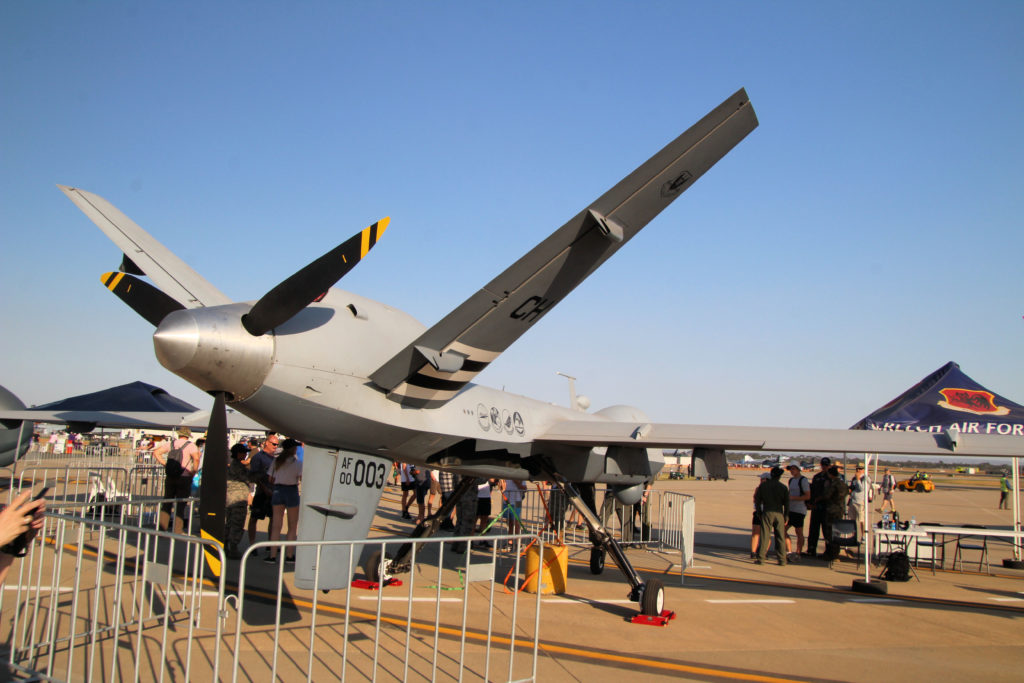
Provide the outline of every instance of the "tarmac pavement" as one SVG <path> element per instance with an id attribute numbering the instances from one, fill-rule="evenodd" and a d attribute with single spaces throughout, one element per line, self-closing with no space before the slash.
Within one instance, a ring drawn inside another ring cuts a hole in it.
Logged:
<path id="1" fill-rule="evenodd" d="M 696 498 L 696 549 L 694 566 L 681 574 L 679 554 L 630 549 L 628 555 L 644 578 L 659 578 L 666 583 L 666 608 L 677 614 L 665 627 L 629 623 L 637 608 L 627 600 L 628 586 L 611 562 L 598 577 L 590 573 L 587 547 L 571 548 L 566 594 L 541 597 L 537 680 L 617 681 L 676 680 L 826 680 L 847 681 L 958 680 L 1017 681 L 1024 666 L 1024 571 L 1002 569 L 1000 551 L 992 554 L 992 573 L 918 570 L 917 578 L 905 583 L 888 583 L 886 596 L 850 591 L 853 581 L 865 575 L 854 559 L 843 559 L 832 568 L 820 560 L 755 565 L 749 557 L 751 499 L 759 471 L 738 470 L 730 481 L 659 481 L 655 487 L 691 494 Z M 416 602 L 384 602 L 387 619 L 381 624 L 381 668 L 376 680 L 429 680 L 434 649 L 441 653 L 435 679 L 451 679 L 458 663 L 451 647 L 461 616 L 442 610 L 439 624 L 435 617 L 431 576 L 416 577 Z M 903 494 L 896 499 L 905 518 L 956 524 L 1010 525 L 1010 513 L 994 509 L 997 497 L 989 486 L 939 481 L 935 494 Z M 467 680 L 483 675 L 481 648 L 486 644 L 487 625 L 482 607 L 493 599 L 497 615 L 510 616 L 514 606 L 510 591 L 487 592 L 483 584 L 469 584 L 473 607 L 466 621 L 472 636 L 465 657 Z M 267 665 L 272 603 L 253 601 L 242 629 L 240 679 L 253 681 Z M 338 675 L 336 666 L 343 644 L 325 615 L 344 615 L 343 591 L 322 595 L 314 662 L 317 680 Z M 373 634 L 367 614 L 376 606 L 376 592 L 352 592 L 350 618 L 364 625 L 364 635 L 350 640 L 348 681 L 372 676 L 367 666 Z M 400 519 L 397 488 L 387 488 L 375 522 L 375 535 L 390 536 L 411 531 L 413 523 Z M 288 570 L 284 574 L 284 594 L 292 596 L 282 628 L 299 630 L 310 621 L 309 591 L 295 590 Z M 305 664 L 303 641 L 284 638 L 278 679 L 294 680 Z M 247 590 L 271 594 L 278 567 L 252 559 Z M 534 596 L 520 596 L 516 624 L 533 624 Z M 399 651 L 408 636 L 412 639 L 411 664 L 388 653 Z M 498 573 L 503 577 L 512 560 L 507 554 L 498 559 Z M 486 679 L 507 680 L 507 671 L 492 667 Z M 190 677 L 201 676 L 202 657 L 194 657 Z M 508 630 L 492 630 L 494 642 L 507 641 Z M 878 577 L 881 567 L 870 566 L 871 577 Z M 529 630 L 515 626 L 519 638 Z"/>
<path id="2" fill-rule="evenodd" d="M 823 560 L 807 559 L 779 567 L 773 560 L 758 566 L 749 557 L 751 498 L 759 471 L 738 471 L 730 481 L 660 481 L 656 486 L 696 496 L 696 552 L 694 566 L 681 575 L 678 554 L 631 550 L 628 556 L 645 578 L 657 577 L 666 583 L 666 607 L 678 616 L 665 627 L 628 623 L 637 610 L 627 599 L 628 586 L 610 561 L 600 577 L 590 574 L 588 548 L 571 549 L 567 594 L 542 597 L 538 680 L 614 681 L 627 674 L 631 680 L 793 680 L 892 681 L 929 679 L 1017 680 L 1024 664 L 1024 571 L 1002 569 L 998 550 L 992 556 L 992 573 L 936 571 L 923 566 L 908 583 L 888 583 L 886 596 L 851 591 L 853 580 L 864 578 L 864 568 L 848 557 L 830 567 Z M 966 523 L 1011 524 L 1008 512 L 995 510 L 995 497 L 989 487 L 938 483 L 936 493 L 898 495 L 897 504 L 907 518 L 956 524 Z M 378 516 L 378 533 L 394 533 L 410 526 L 398 519 L 397 494 L 387 493 Z M 882 567 L 870 566 L 870 575 L 875 581 Z"/>

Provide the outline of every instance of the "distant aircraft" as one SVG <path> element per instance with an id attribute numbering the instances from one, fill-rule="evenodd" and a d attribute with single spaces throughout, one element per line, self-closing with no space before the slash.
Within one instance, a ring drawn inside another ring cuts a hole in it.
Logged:
<path id="1" fill-rule="evenodd" d="M 15 442 L 20 441 L 17 457 L 21 457 L 28 451 L 33 433 L 33 423 L 46 423 L 67 425 L 69 431 L 79 434 L 90 432 L 97 427 L 127 429 L 171 429 L 181 426 L 187 426 L 199 430 L 206 430 L 210 419 L 210 410 L 201 410 L 171 395 L 163 389 L 141 382 L 135 382 L 42 405 L 29 409 L 16 395 L 0 385 L 0 463 L 0 467 L 11 465 L 15 459 Z M 229 428 L 250 431 L 262 431 L 266 428 L 245 416 L 232 411 L 227 417 Z"/>
<path id="2" fill-rule="evenodd" d="M 951 448 L 941 435 L 652 424 L 637 407 L 617 406 L 586 413 L 475 384 L 475 377 L 758 125 L 745 90 L 740 90 L 557 230 L 429 329 L 398 309 L 331 287 L 377 243 L 389 219 L 376 222 L 276 286 L 256 302 L 234 303 L 103 198 L 82 190 L 61 186 L 62 191 L 124 251 L 123 272 L 103 275 L 103 284 L 157 328 L 153 340 L 157 358 L 168 369 L 215 396 L 200 503 L 203 537 L 223 540 L 224 483 L 214 478 L 211 462 L 228 461 L 222 414 L 227 404 L 271 428 L 306 442 L 299 539 L 365 539 L 393 460 L 449 469 L 466 475 L 467 489 L 475 476 L 545 480 L 562 489 L 587 522 L 595 540 L 590 567 L 599 570 L 608 552 L 630 585 L 630 596 L 648 616 L 662 613 L 665 587 L 657 578 L 644 581 L 569 482 L 604 482 L 623 504 L 636 502 L 663 465 L 662 448 L 702 448 L 704 457 L 725 464 L 724 449 L 950 454 Z M 295 584 L 301 588 L 348 586 L 350 559 L 347 548 L 324 548 L 317 568 L 313 547 L 299 547 Z M 960 439 L 959 450 L 988 455 L 1012 444 L 973 436 Z M 366 573 L 379 577 L 404 566 L 402 555 L 364 563 Z M 608 363 L 636 363 L 643 350 L 639 348 L 610 350 Z M 432 533 L 445 510 L 413 534 Z M 211 570 L 220 572 L 219 558 L 207 552 Z M 432 267 L 443 267 L 441 253 L 432 256 Z M 429 272 L 415 287 L 429 287 Z M 155 286 L 134 276 L 145 273 Z"/>
<path id="3" fill-rule="evenodd" d="M 31 422 L 25 427 L 21 420 L 0 418 L 0 467 L 6 467 L 25 454 L 30 447 L 33 434 Z M 4 387 L 0 386 L 0 411 L 15 410 L 25 410 L 24 403 Z"/>

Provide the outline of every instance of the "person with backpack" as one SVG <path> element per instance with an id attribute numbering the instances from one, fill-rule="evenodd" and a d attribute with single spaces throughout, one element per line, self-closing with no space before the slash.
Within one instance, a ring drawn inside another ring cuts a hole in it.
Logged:
<path id="1" fill-rule="evenodd" d="M 807 502 L 810 497 L 810 481 L 801 474 L 801 466 L 795 462 L 791 462 L 786 466 L 792 478 L 788 482 L 790 495 L 789 502 L 789 515 L 786 527 L 786 534 L 787 554 L 790 561 L 799 561 L 799 557 L 803 554 L 805 540 L 803 527 L 807 511 Z M 794 529 L 796 537 L 796 552 L 793 554 L 788 533 L 790 528 Z"/>
<path id="2" fill-rule="evenodd" d="M 162 505 L 160 519 L 160 529 L 167 531 L 172 530 L 171 518 L 173 514 L 173 532 L 179 534 L 184 532 L 186 503 L 181 500 L 191 497 L 192 480 L 199 466 L 200 452 L 197 446 L 190 440 L 192 430 L 185 425 L 177 429 L 177 438 L 169 442 L 164 442 L 153 451 L 153 456 L 159 464 L 165 467 L 165 486 L 164 495 L 165 501 Z M 180 499 L 176 503 L 170 502 L 175 499 Z"/>

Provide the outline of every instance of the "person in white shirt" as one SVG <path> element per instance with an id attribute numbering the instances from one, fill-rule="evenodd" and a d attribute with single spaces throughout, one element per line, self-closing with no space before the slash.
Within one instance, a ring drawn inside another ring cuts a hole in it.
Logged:
<path id="1" fill-rule="evenodd" d="M 788 483 L 790 494 L 789 515 L 786 527 L 786 543 L 790 561 L 799 561 L 800 556 L 804 549 L 804 523 L 807 512 L 807 502 L 810 497 L 810 481 L 802 475 L 800 466 L 794 461 L 786 465 L 791 477 Z M 792 553 L 792 548 L 788 532 L 790 528 L 794 529 L 797 541 L 797 548 L 796 553 Z"/>
<path id="2" fill-rule="evenodd" d="M 284 518 L 287 514 L 288 524 L 286 540 L 293 541 L 297 538 L 298 519 L 300 498 L 299 487 L 302 476 L 302 462 L 297 459 L 297 453 L 299 442 L 293 439 L 286 439 L 282 444 L 282 452 L 275 459 L 268 472 L 273 489 L 271 502 L 272 506 L 272 515 L 269 538 L 271 542 L 280 539 Z M 271 547 L 265 562 L 277 562 L 276 547 Z M 286 555 L 285 560 L 290 563 L 295 561 L 294 547 Z"/>

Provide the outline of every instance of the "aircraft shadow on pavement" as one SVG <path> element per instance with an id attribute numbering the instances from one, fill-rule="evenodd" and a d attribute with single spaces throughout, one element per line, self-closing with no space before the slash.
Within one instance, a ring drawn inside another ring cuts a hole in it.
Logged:
<path id="1" fill-rule="evenodd" d="M 798 600 L 817 600 L 834 603 L 851 602 L 867 598 L 889 603 L 895 607 L 914 609 L 976 613 L 980 611 L 1018 620 L 1024 612 L 1024 608 L 970 602 L 948 598 L 907 595 L 899 595 L 899 583 L 888 582 L 888 594 L 871 596 L 853 591 L 850 586 L 853 577 L 850 573 L 831 570 L 821 561 L 822 582 L 834 582 L 834 585 L 799 585 L 794 583 L 800 579 L 785 575 L 786 568 L 777 566 L 772 558 L 765 566 L 769 569 L 778 571 L 777 575 L 760 579 L 737 579 L 704 575 L 688 577 L 682 589 L 696 591 L 710 595 L 726 593 L 733 596 L 748 596 L 752 599 L 784 598 Z M 977 587 L 959 586 L 969 590 L 990 595 L 1021 597 L 1019 593 L 989 590 Z M 731 558 L 734 562 L 738 558 L 734 553 Z"/>
<path id="2" fill-rule="evenodd" d="M 259 558 L 252 556 L 247 574 L 247 585 L 243 615 L 244 622 L 251 626 L 268 626 L 277 623 L 285 624 L 300 621 L 299 607 L 295 603 L 286 583 L 282 583 L 280 596 L 281 614 L 279 623 L 275 613 L 277 602 L 278 565 L 264 565 Z M 170 565 L 174 578 L 186 576 L 186 565 L 194 562 L 194 555 L 187 553 L 185 544 L 175 544 L 172 557 L 171 544 L 164 540 L 150 549 L 148 563 Z M 237 595 L 240 561 L 228 560 L 225 566 L 225 595 Z M 116 574 L 120 560 L 114 552 L 104 550 L 103 571 L 110 574 Z M 165 608 L 163 599 L 158 592 L 147 592 L 148 599 L 152 602 L 152 608 L 159 613 Z M 204 564 L 203 569 L 205 580 L 215 587 L 216 579 Z M 132 571 L 139 560 L 125 560 L 124 571 Z M 133 532 L 126 532 L 126 543 L 133 544 Z M 99 552 L 99 547 L 86 545 L 94 552 Z"/>

